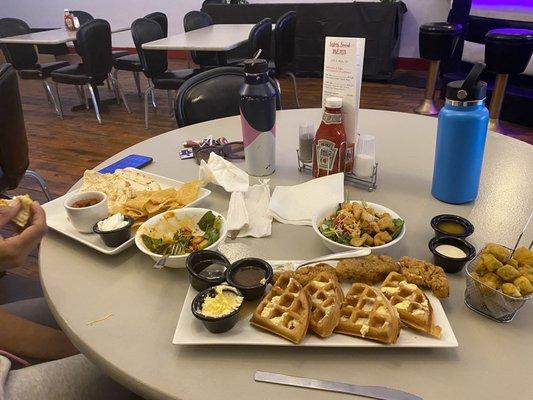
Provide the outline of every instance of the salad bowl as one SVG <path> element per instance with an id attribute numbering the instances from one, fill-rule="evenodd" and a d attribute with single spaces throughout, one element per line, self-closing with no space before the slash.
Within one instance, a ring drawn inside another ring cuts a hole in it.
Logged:
<path id="1" fill-rule="evenodd" d="M 184 208 L 168 211 L 150 218 L 140 226 L 135 235 L 135 243 L 141 252 L 148 255 L 155 261 L 159 261 L 166 256 L 165 266 L 172 268 L 185 268 L 187 256 L 192 252 L 198 250 L 216 250 L 227 234 L 227 227 L 225 218 L 220 214 L 212 210 L 201 208 Z M 184 227 L 190 231 L 182 234 Z M 188 237 L 192 235 L 192 240 Z M 194 240 L 195 236 L 199 240 Z"/>
<path id="2" fill-rule="evenodd" d="M 371 208 L 378 214 L 388 213 L 391 217 L 393 221 L 398 222 L 397 231 L 392 234 L 392 240 L 387 243 L 376 246 L 353 246 L 348 243 L 346 244 L 332 239 L 339 239 L 334 236 L 329 238 L 323 233 L 327 227 L 324 225 L 326 220 L 335 215 L 339 207 L 338 205 L 325 208 L 320 212 L 314 215 L 312 221 L 312 225 L 315 233 L 329 250 L 335 253 L 367 248 L 371 249 L 371 253 L 378 254 L 384 253 L 384 250 L 388 250 L 402 240 L 406 231 L 406 226 L 404 220 L 394 211 L 384 206 L 375 203 L 359 201 L 350 201 L 350 203 L 357 202 Z"/>

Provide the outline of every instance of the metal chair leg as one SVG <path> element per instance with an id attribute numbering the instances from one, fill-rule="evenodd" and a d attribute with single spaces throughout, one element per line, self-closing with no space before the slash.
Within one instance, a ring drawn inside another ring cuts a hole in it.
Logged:
<path id="1" fill-rule="evenodd" d="M 116 89 L 117 94 L 118 92 L 117 100 L 119 95 L 125 107 L 127 111 L 127 112 L 131 114 L 131 111 L 127 103 L 125 98 L 124 93 L 118 81 L 110 74 L 110 81 L 111 79 L 113 85 Z"/>
<path id="2" fill-rule="evenodd" d="M 174 116 L 174 109 L 173 105 L 174 103 L 173 98 L 173 94 L 171 90 L 167 90 L 167 95 L 169 107 L 169 114 L 170 118 L 173 118 Z"/>
<path id="3" fill-rule="evenodd" d="M 62 120 L 64 119 L 63 114 L 62 106 L 59 93 L 59 88 L 58 90 L 59 84 L 56 82 L 54 82 L 55 98 L 55 99 L 57 102 L 57 111 L 60 118 Z"/>
<path id="4" fill-rule="evenodd" d="M 489 108 L 489 122 L 488 129 L 497 132 L 502 132 L 499 120 L 501 110 L 505 94 L 508 78 L 508 74 L 497 74 L 494 83 L 491 100 Z"/>
<path id="5" fill-rule="evenodd" d="M 26 170 L 25 174 L 24 175 L 28 177 L 30 177 L 36 180 L 41 188 L 42 191 L 46 197 L 48 201 L 52 201 L 52 197 L 49 191 L 47 184 L 45 180 L 41 175 L 36 172 L 32 170 Z"/>
<path id="6" fill-rule="evenodd" d="M 112 89 L 111 84 L 110 86 L 110 81 L 108 80 L 106 80 L 107 89 L 111 91 Z M 114 87 L 113 90 L 114 92 Z"/>
<path id="7" fill-rule="evenodd" d="M 294 88 L 294 93 L 297 106 L 297 108 L 300 108 L 298 93 L 297 83 L 295 75 L 291 72 L 287 72 L 287 74 L 292 80 Z M 281 93 L 281 90 L 280 91 Z"/>
<path id="8" fill-rule="evenodd" d="M 96 114 L 96 118 L 97 118 L 99 124 L 102 124 L 99 108 L 96 96 L 93 88 L 91 84 L 87 84 L 87 86 L 91 95 L 91 97 L 93 102 L 93 106 Z"/>
<path id="9" fill-rule="evenodd" d="M 149 97 L 151 93 L 153 94 L 152 88 L 149 84 L 149 87 L 145 90 L 144 95 L 144 100 L 145 120 L 145 128 L 148 129 L 148 116 L 149 112 L 148 111 L 148 107 Z"/>
<path id="10" fill-rule="evenodd" d="M 52 101 L 48 92 L 47 84 L 45 80 L 43 78 L 42 82 L 45 93 L 48 101 L 51 107 L 53 107 L 53 105 Z"/>
<path id="11" fill-rule="evenodd" d="M 151 93 L 151 99 L 154 110 L 155 113 L 157 110 L 157 105 L 155 99 L 155 90 L 152 90 Z"/>
<path id="12" fill-rule="evenodd" d="M 139 72 L 135 71 L 133 72 L 135 84 L 137 89 L 138 96 L 141 97 L 142 97 L 140 82 L 140 77 Z"/>
<path id="13" fill-rule="evenodd" d="M 115 70 L 115 77 L 111 72 L 108 74 L 108 78 L 107 80 L 108 84 L 110 82 L 117 104 L 120 104 L 120 96 L 119 92 L 117 88 L 116 82 L 118 82 L 116 71 L 118 70 Z"/>
<path id="14" fill-rule="evenodd" d="M 426 84 L 424 99 L 417 108 L 413 109 L 415 113 L 425 115 L 437 115 L 439 111 L 438 107 L 434 104 L 434 96 L 440 62 L 439 60 L 431 60 L 430 62 Z"/>
<path id="15" fill-rule="evenodd" d="M 57 115 L 61 117 L 62 118 L 56 99 L 54 95 L 51 87 L 48 81 L 47 80 L 43 80 L 43 85 L 47 94 L 47 96 L 51 104 Z"/>

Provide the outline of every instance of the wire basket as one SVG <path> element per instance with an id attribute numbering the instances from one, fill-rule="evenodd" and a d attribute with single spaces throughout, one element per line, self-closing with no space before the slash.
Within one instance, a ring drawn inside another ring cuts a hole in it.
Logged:
<path id="1" fill-rule="evenodd" d="M 465 295 L 465 304 L 473 310 L 489 318 L 501 323 L 507 323 L 512 321 L 516 314 L 533 295 L 525 296 L 521 298 L 517 298 L 504 294 L 501 290 L 497 290 L 472 277 L 472 273 L 475 272 L 475 267 L 481 255 L 481 250 L 472 261 L 470 261 L 466 268 L 467 273 Z M 504 247 L 511 251 L 508 247 Z"/>

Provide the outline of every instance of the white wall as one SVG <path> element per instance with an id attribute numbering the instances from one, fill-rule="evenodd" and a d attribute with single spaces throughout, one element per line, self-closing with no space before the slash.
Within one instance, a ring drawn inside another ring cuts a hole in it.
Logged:
<path id="1" fill-rule="evenodd" d="M 169 18 L 169 30 L 170 34 L 181 32 L 183 15 L 187 12 L 194 9 L 200 9 L 203 0 L 59 0 L 0 0 L 0 17 L 14 17 L 24 19 L 31 27 L 59 27 L 62 23 L 62 16 L 64 8 L 85 10 L 97 17 L 107 19 L 112 25 L 129 26 L 134 19 L 155 11 L 165 12 Z M 407 4 L 408 12 L 404 15 L 404 19 L 400 52 L 400 57 L 418 57 L 418 26 L 425 22 L 446 20 L 450 5 L 450 0 L 402 0 Z M 113 35 L 113 45 L 117 47 L 133 47 L 129 31 Z M 298 0 L 249 0 L 254 3 L 292 3 L 299 2 Z M 325 2 L 351 1 L 353 0 L 321 0 Z"/>

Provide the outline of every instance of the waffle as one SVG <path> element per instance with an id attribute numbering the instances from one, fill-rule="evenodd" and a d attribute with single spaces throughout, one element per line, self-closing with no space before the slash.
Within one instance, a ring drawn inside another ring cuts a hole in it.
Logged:
<path id="1" fill-rule="evenodd" d="M 306 334 L 309 325 L 310 309 L 307 296 L 302 287 L 297 281 L 290 276 L 290 273 L 280 275 L 280 276 L 267 294 L 261 301 L 252 316 L 250 323 L 255 326 L 269 331 L 297 344 L 300 343 Z"/>
<path id="2" fill-rule="evenodd" d="M 381 290 L 390 302 L 398 311 L 401 321 L 407 326 L 413 329 L 440 338 L 441 328 L 433 325 L 433 311 L 430 303 L 427 297 L 417 285 L 412 283 L 408 283 L 403 275 L 395 272 L 391 272 L 381 286 Z"/>
<path id="3" fill-rule="evenodd" d="M 310 315 L 309 328 L 320 337 L 326 337 L 330 336 L 340 320 L 340 308 L 343 297 L 343 293 L 335 274 L 323 272 L 314 277 L 314 279 L 306 285 L 304 289 L 310 301 Z"/>
<path id="4" fill-rule="evenodd" d="M 395 343 L 400 333 L 400 319 L 397 311 L 383 295 L 379 290 L 363 283 L 354 283 L 346 295 L 341 307 L 341 315 L 339 323 L 335 331 L 341 333 L 349 335 L 362 337 L 366 339 L 370 339 L 389 344 Z"/>

